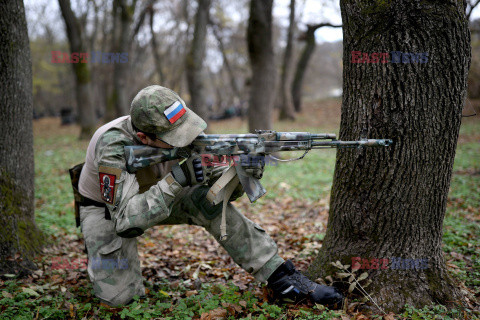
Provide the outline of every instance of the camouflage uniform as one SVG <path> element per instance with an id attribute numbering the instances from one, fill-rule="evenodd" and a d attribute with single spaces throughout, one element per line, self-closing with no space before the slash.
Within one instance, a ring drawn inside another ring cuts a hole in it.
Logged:
<path id="1" fill-rule="evenodd" d="M 132 126 L 132 119 L 127 116 L 115 120 L 99 129 L 92 139 L 88 148 L 85 167 L 80 178 L 80 193 L 96 201 L 103 201 L 107 206 L 112 220 L 105 219 L 104 209 L 95 206 L 81 207 L 80 214 L 81 226 L 88 252 L 88 273 L 93 285 L 95 293 L 102 301 L 110 305 L 121 305 L 130 301 L 133 295 L 144 295 L 143 280 L 137 250 L 137 241 L 135 237 L 143 233 L 147 228 L 155 225 L 186 224 L 203 226 L 225 249 L 237 264 L 250 273 L 259 281 L 264 282 L 284 261 L 277 253 L 277 246 L 262 228 L 242 215 L 230 202 L 226 211 L 228 240 L 220 242 L 221 204 L 214 206 L 209 203 L 205 197 L 209 187 L 205 185 L 197 185 L 193 187 L 182 187 L 174 178 L 170 172 L 171 162 L 142 169 L 133 174 L 127 172 L 123 146 L 142 144 Z M 182 122 L 173 124 L 177 129 L 162 135 L 162 140 L 170 144 L 186 145 L 207 126 L 203 121 L 185 106 L 184 102 L 174 94 L 185 110 L 185 114 L 179 118 Z M 166 89 L 158 86 L 143 88 L 131 104 L 143 104 L 148 105 L 162 103 L 170 106 L 175 100 L 169 101 L 171 93 L 164 96 L 155 96 L 157 91 Z M 133 114 L 135 126 L 140 128 L 139 123 L 142 116 Z M 96 191 L 88 187 L 89 183 L 96 180 Z M 164 121 L 161 113 L 156 121 Z M 183 133 L 193 126 L 196 130 Z M 144 132 L 153 132 L 154 128 Z M 144 119 L 147 124 L 151 119 Z"/>

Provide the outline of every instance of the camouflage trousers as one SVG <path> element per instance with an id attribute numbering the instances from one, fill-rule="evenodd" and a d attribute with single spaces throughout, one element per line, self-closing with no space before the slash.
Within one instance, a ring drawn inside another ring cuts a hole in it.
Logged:
<path id="1" fill-rule="evenodd" d="M 137 248 L 137 238 L 121 238 L 116 234 L 113 221 L 105 219 L 103 208 L 91 206 L 81 208 L 81 226 L 88 253 L 88 275 L 93 284 L 95 295 L 105 303 L 114 306 L 123 305 L 129 302 L 134 295 L 144 295 L 144 288 Z M 216 239 L 238 265 L 251 274 L 260 282 L 265 282 L 277 267 L 285 261 L 277 253 L 277 245 L 260 226 L 248 219 L 242 214 L 229 202 L 226 213 L 228 240 L 220 241 L 220 232 L 221 214 L 215 217 L 207 217 L 200 208 L 199 203 L 192 200 L 192 195 L 198 194 L 197 188 L 185 188 L 173 203 L 170 216 L 158 225 L 186 224 L 202 226 Z"/>

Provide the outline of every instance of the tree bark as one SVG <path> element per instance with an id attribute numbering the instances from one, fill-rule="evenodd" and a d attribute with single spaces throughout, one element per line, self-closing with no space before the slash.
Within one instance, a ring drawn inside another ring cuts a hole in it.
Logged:
<path id="1" fill-rule="evenodd" d="M 394 145 L 388 148 L 374 149 L 338 149 L 333 185 L 327 233 L 320 253 L 309 269 L 309 275 L 313 277 L 334 274 L 335 268 L 328 263 L 338 260 L 351 266 L 353 257 L 390 259 L 389 268 L 368 270 L 373 283 L 366 289 L 376 302 L 387 311 L 398 312 L 407 304 L 420 308 L 433 302 L 444 304 L 463 300 L 447 271 L 442 251 L 442 229 L 461 119 L 462 106 L 466 96 L 467 76 L 470 63 L 470 37 L 463 2 L 423 2 L 402 0 L 383 4 L 343 0 L 340 2 L 344 29 L 344 47 L 343 96 L 340 135 L 341 140 L 352 140 L 364 137 L 393 139 Z M 390 52 L 390 63 L 352 63 L 352 51 L 372 52 Z M 428 269 L 412 269 L 411 261 L 401 262 L 401 270 L 392 268 L 392 259 L 398 257 L 412 259 L 428 259 Z M 393 63 L 392 51 L 408 53 L 428 53 L 428 61 L 412 63 L 412 56 L 403 56 L 403 63 Z"/>
<path id="2" fill-rule="evenodd" d="M 81 128 L 80 139 L 90 139 L 96 128 L 96 118 L 95 109 L 92 100 L 92 94 L 90 86 L 91 82 L 91 75 L 88 63 L 82 63 L 80 61 L 77 63 L 71 63 L 75 75 L 76 85 L 75 89 L 76 93 L 77 108 L 79 121 Z M 60 9 L 65 22 L 68 39 L 71 53 L 83 53 L 87 52 L 87 44 L 82 27 L 78 19 L 73 12 L 71 8 L 70 0 L 59 0 Z"/>
<path id="3" fill-rule="evenodd" d="M 33 110 L 32 83 L 32 68 L 24 5 L 22 0 L 0 0 L 0 7 L 0 74 L 0 128 L 0 200 L 0 274 L 11 273 L 27 274 L 31 270 L 36 268 L 32 260 L 34 254 L 40 251 L 43 240 L 43 234 L 36 228 L 34 216 L 34 166 L 32 120 Z M 14 258 L 19 255 L 19 259 Z"/>
<path id="4" fill-rule="evenodd" d="M 295 28 L 295 0 L 291 0 L 290 5 L 289 28 L 288 27 L 287 41 L 284 56 L 281 74 L 280 91 L 281 96 L 280 109 L 279 120 L 295 120 L 295 112 L 292 99 L 291 86 L 291 64 L 293 48 L 293 36 Z"/>
<path id="5" fill-rule="evenodd" d="M 205 59 L 206 43 L 207 27 L 209 19 L 209 13 L 211 2 L 211 0 L 198 0 L 198 6 L 195 18 L 195 23 L 194 36 L 190 48 L 190 50 L 186 58 L 186 71 L 188 88 L 190 93 L 190 108 L 208 123 L 209 111 L 206 102 L 203 82 L 205 81 L 203 66 L 203 60 Z"/>
<path id="6" fill-rule="evenodd" d="M 272 39 L 272 12 L 273 0 L 250 0 L 250 13 L 247 31 L 247 36 L 249 57 L 252 71 L 251 86 L 248 113 L 249 132 L 253 132 L 257 129 L 272 129 L 273 125 L 273 108 L 276 73 L 274 58 L 274 53 Z"/>

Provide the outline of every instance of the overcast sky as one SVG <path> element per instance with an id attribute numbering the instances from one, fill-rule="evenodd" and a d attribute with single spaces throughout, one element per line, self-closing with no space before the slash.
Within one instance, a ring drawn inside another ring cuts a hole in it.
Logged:
<path id="1" fill-rule="evenodd" d="M 297 6 L 297 15 L 301 15 L 299 18 L 299 26 L 300 30 L 304 30 L 307 23 L 316 24 L 326 22 L 334 24 L 341 24 L 341 18 L 338 0 L 296 0 Z M 59 12 L 58 0 L 24 0 L 27 12 L 27 20 L 29 27 L 30 34 L 34 33 L 38 30 L 36 27 L 37 22 L 51 21 L 62 28 L 58 32 L 64 33 L 64 25 Z M 285 26 L 288 26 L 289 8 L 290 0 L 274 0 L 274 7 L 273 14 L 275 20 Z M 317 42 L 334 41 L 342 40 L 342 32 L 341 28 L 331 28 L 325 27 L 316 31 Z M 48 2 L 47 8 L 40 18 L 37 13 L 39 10 L 34 8 L 42 8 Z M 73 8 L 75 11 L 75 4 Z"/>
<path id="2" fill-rule="evenodd" d="M 340 13 L 339 0 L 297 0 L 297 14 L 303 13 L 299 21 L 299 27 L 304 28 L 307 23 L 316 24 L 323 23 L 342 24 L 341 16 Z M 325 27 L 317 30 L 315 34 L 317 42 L 331 42 L 341 40 L 343 37 L 341 28 L 333 28 Z M 288 25 L 289 9 L 290 0 L 274 0 L 274 17 L 280 20 L 283 25 Z"/>

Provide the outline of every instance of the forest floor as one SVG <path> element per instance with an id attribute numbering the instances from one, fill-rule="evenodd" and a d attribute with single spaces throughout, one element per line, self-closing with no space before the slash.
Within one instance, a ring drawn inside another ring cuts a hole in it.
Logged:
<path id="1" fill-rule="evenodd" d="M 26 278 L 17 279 L 15 275 L 3 275 L 0 280 L 0 319 L 239 319 L 478 319 L 478 302 L 480 294 L 480 116 L 463 119 L 444 225 L 443 247 L 448 268 L 464 292 L 470 297 L 472 309 L 450 310 L 438 305 L 417 309 L 407 306 L 402 314 L 375 315 L 359 312 L 355 299 L 359 295 L 351 295 L 349 304 L 339 311 L 327 310 L 319 305 L 277 305 L 269 299 L 268 292 L 247 273 L 238 267 L 206 231 L 198 227 L 182 225 L 154 227 L 139 238 L 139 252 L 147 295 L 122 308 L 109 308 L 94 297 L 85 267 L 86 258 L 81 232 L 74 227 L 73 200 L 67 169 L 83 161 L 88 142 L 76 140 L 80 129 L 76 126 L 61 126 L 58 118 L 41 119 L 34 122 L 36 223 L 46 235 L 48 244 L 36 260 L 39 269 Z M 335 150 L 317 150 L 311 152 L 302 160 L 285 164 L 267 166 L 262 182 L 268 191 L 266 196 L 251 205 L 245 195 L 234 204 L 248 217 L 262 226 L 278 244 L 280 256 L 293 261 L 300 270 L 305 270 L 321 247 L 327 226 L 329 198 L 335 163 Z M 341 100 L 327 99 L 308 103 L 295 122 L 276 122 L 275 129 L 279 131 L 302 131 L 339 133 Z M 212 123 L 209 130 L 216 133 L 246 133 L 246 124 L 240 118 Z"/>

